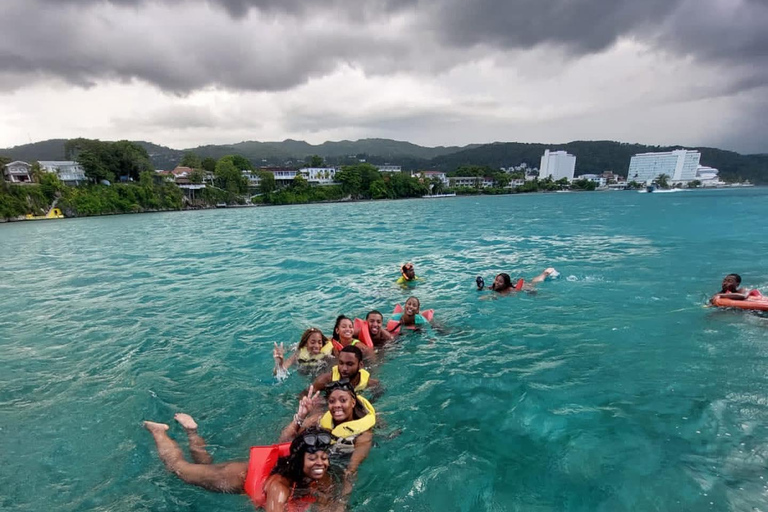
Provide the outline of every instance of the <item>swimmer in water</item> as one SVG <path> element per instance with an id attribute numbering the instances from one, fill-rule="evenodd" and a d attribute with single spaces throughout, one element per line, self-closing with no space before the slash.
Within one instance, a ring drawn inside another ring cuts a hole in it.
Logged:
<path id="1" fill-rule="evenodd" d="M 401 276 L 397 279 L 396 283 L 400 285 L 406 285 L 412 283 L 419 280 L 415 273 L 414 265 L 410 261 L 401 267 Z"/>
<path id="2" fill-rule="evenodd" d="M 722 282 L 721 291 L 715 294 L 710 300 L 711 302 L 718 298 L 734 300 L 746 300 L 751 297 L 762 297 L 762 294 L 756 289 L 749 290 L 745 288 L 740 287 L 742 281 L 740 275 L 734 273 L 726 275 Z"/>
<path id="3" fill-rule="evenodd" d="M 339 315 L 336 320 L 333 330 L 332 341 L 334 348 L 334 355 L 338 356 L 342 348 L 346 346 L 356 346 L 362 351 L 366 359 L 370 362 L 375 361 L 376 356 L 373 348 L 367 346 L 359 340 L 354 337 L 354 324 L 352 320 L 344 315 Z"/>
<path id="4" fill-rule="evenodd" d="M 332 368 L 330 372 L 319 375 L 314 381 L 313 388 L 317 391 L 322 391 L 333 382 L 341 380 L 347 380 L 353 387 L 356 392 L 361 392 L 369 388 L 374 388 L 379 386 L 379 381 L 370 377 L 369 372 L 363 368 L 363 353 L 358 346 L 345 346 L 339 353 L 337 365 Z"/>
<path id="5" fill-rule="evenodd" d="M 536 283 L 543 282 L 547 277 L 555 272 L 555 269 L 550 267 L 546 269 L 539 275 L 530 280 L 527 284 L 521 278 L 514 284 L 509 274 L 505 273 L 501 273 L 496 276 L 489 290 L 504 294 L 521 290 L 526 291 L 533 291 Z"/>
<path id="6" fill-rule="evenodd" d="M 328 429 L 308 428 L 292 439 L 289 457 L 280 457 L 263 485 L 263 495 L 251 497 L 255 500 L 263 501 L 266 512 L 284 511 L 288 502 L 313 501 L 324 511 L 334 510 L 339 505 L 331 500 L 333 484 L 328 472 L 330 451 L 335 438 Z M 205 442 L 197 431 L 197 424 L 189 414 L 177 413 L 174 418 L 184 429 L 187 435 L 193 462 L 187 462 L 178 444 L 167 435 L 169 425 L 145 420 L 143 425 L 153 436 L 160 459 L 168 470 L 187 483 L 201 487 L 213 492 L 226 493 L 246 493 L 245 484 L 248 475 L 249 461 L 229 462 L 214 464 L 211 456 L 205 448 Z"/>
<path id="7" fill-rule="evenodd" d="M 285 427 L 280 437 L 280 442 L 286 442 L 301 434 L 308 427 L 316 426 L 330 430 L 336 438 L 331 454 L 348 456 L 348 463 L 344 475 L 344 485 L 341 496 L 347 496 L 351 491 L 359 466 L 368 455 L 372 446 L 373 436 L 372 430 L 376 422 L 376 411 L 366 399 L 356 393 L 352 384 L 346 379 L 328 383 L 324 390 L 327 401 L 327 408 L 325 412 L 318 410 L 319 394 L 311 385 L 307 394 L 301 398 L 297 412 L 294 416 L 293 421 Z"/>
<path id="8" fill-rule="evenodd" d="M 333 344 L 323 334 L 319 329 L 313 327 L 306 330 L 302 335 L 298 346 L 296 350 L 286 361 L 284 356 L 285 350 L 282 344 L 274 343 L 273 354 L 275 362 L 275 368 L 273 373 L 276 375 L 285 373 L 294 363 L 298 363 L 300 369 L 304 371 L 312 371 L 321 368 L 325 363 L 328 358 L 332 360 Z"/>
<path id="9" fill-rule="evenodd" d="M 396 313 L 392 316 L 392 320 L 398 324 L 389 329 L 391 333 L 400 327 L 409 327 L 417 329 L 422 328 L 430 329 L 430 322 L 420 314 L 420 302 L 418 298 L 411 296 L 405 302 L 402 313 Z"/>
<path id="10" fill-rule="evenodd" d="M 383 346 L 388 342 L 393 340 L 395 337 L 384 328 L 383 317 L 382 313 L 376 310 L 371 310 L 366 316 L 366 320 L 371 340 L 373 343 L 374 347 L 379 347 Z M 359 336 L 359 332 L 355 331 L 354 335 L 355 337 Z"/>

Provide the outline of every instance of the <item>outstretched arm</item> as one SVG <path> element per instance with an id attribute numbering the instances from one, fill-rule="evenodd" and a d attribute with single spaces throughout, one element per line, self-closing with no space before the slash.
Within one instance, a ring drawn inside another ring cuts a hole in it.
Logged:
<path id="1" fill-rule="evenodd" d="M 355 449 L 351 456 L 349 464 L 345 472 L 342 494 L 343 498 L 347 496 L 351 493 L 357 473 L 357 469 L 362 462 L 368 455 L 372 446 L 373 433 L 369 430 L 359 435 L 354 442 Z"/>

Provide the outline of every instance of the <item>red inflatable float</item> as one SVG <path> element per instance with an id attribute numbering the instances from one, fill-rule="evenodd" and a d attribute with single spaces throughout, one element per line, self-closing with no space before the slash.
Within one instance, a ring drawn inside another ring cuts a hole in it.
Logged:
<path id="1" fill-rule="evenodd" d="M 434 309 L 430 309 L 422 312 L 417 315 L 417 325 L 411 326 L 404 326 L 406 329 L 415 330 L 419 327 L 419 321 L 418 316 L 421 316 L 427 323 L 431 323 L 434 315 Z M 388 331 L 399 335 L 401 325 L 399 321 L 392 319 L 388 321 L 386 328 Z M 396 304 L 393 315 L 402 315 L 403 309 L 400 304 Z"/>

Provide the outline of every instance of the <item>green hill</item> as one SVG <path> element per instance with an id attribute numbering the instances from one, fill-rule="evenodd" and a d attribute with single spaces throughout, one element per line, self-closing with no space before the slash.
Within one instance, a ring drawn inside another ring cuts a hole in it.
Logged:
<path id="1" fill-rule="evenodd" d="M 425 147 L 407 142 L 384 139 L 363 139 L 356 141 L 337 141 L 314 145 L 290 139 L 280 142 L 267 142 L 249 141 L 225 145 L 207 145 L 182 151 L 142 141 L 137 142 L 147 150 L 156 169 L 171 169 L 177 165 L 185 152 L 192 151 L 202 158 L 209 157 L 217 159 L 230 154 L 240 154 L 256 165 L 283 165 L 289 162 L 303 162 L 308 156 L 319 155 L 332 165 L 355 163 L 360 157 L 375 165 L 389 163 L 402 166 L 404 170 L 431 169 L 451 171 L 462 165 L 486 165 L 493 168 L 513 166 L 525 163 L 532 167 L 538 167 L 544 149 L 567 151 L 577 157 L 576 175 L 609 171 L 626 176 L 631 156 L 638 153 L 677 149 L 681 146 L 651 146 L 610 141 L 577 141 L 561 144 L 551 144 L 500 142 L 482 145 L 470 145 L 463 147 Z M 704 147 L 696 148 L 702 153 L 701 164 L 718 168 L 724 180 L 747 179 L 758 184 L 768 184 L 768 154 L 743 155 L 730 151 Z M 55 139 L 1 150 L 0 156 L 7 156 L 14 160 L 64 160 L 64 139 Z"/>
<path id="2" fill-rule="evenodd" d="M 576 156 L 576 175 L 587 174 L 599 174 L 608 170 L 626 177 L 631 157 L 638 153 L 664 151 L 683 148 L 680 146 L 650 146 L 609 141 L 576 141 L 563 144 L 494 143 L 433 158 L 430 163 L 434 168 L 448 172 L 462 165 L 484 165 L 494 168 L 513 166 L 524 163 L 532 167 L 538 167 L 544 150 L 564 150 Z M 687 148 L 701 151 L 701 164 L 719 169 L 721 178 L 727 180 L 746 179 L 759 184 L 768 184 L 768 155 L 743 155 L 730 151 L 701 147 L 702 148 Z"/>

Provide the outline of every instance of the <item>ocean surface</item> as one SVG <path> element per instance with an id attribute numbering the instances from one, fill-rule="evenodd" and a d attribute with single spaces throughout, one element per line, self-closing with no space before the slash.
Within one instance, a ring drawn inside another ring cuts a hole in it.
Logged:
<path id="1" fill-rule="evenodd" d="M 297 394 L 309 380 L 296 372 L 280 383 L 272 377 L 272 342 L 296 343 L 304 329 L 314 325 L 329 333 L 336 315 L 362 316 L 372 307 L 388 313 L 412 293 L 435 312 L 435 332 L 407 336 L 371 370 L 387 389 L 375 404 L 380 419 L 375 448 L 362 466 L 349 508 L 358 511 L 768 511 L 768 316 L 703 307 L 726 273 L 740 272 L 746 286 L 768 290 L 768 188 L 652 194 L 629 192 L 537 194 L 315 205 L 116 216 L 0 225 L 0 511 L 247 511 L 253 508 L 245 496 L 218 495 L 187 485 L 165 471 L 149 434 L 140 426 L 144 419 L 172 423 L 170 433 L 187 450 L 183 430 L 172 421 L 176 411 L 193 415 L 217 462 L 246 458 L 249 445 L 272 444 L 295 411 Z M 562 277 L 537 285 L 537 293 L 499 298 L 475 289 L 474 278 L 504 272 L 529 279 L 553 265 Z M 398 266 L 410 260 L 423 280 L 412 289 L 397 288 Z"/>

